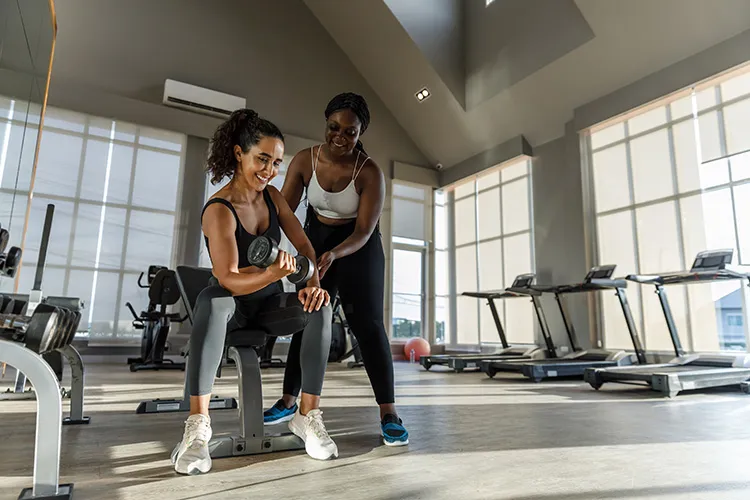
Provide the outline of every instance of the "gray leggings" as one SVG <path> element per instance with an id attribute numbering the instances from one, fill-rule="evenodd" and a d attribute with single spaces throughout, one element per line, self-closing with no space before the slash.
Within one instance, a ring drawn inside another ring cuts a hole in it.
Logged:
<path id="1" fill-rule="evenodd" d="M 194 321 L 190 341 L 187 380 L 187 388 L 191 396 L 211 394 L 215 376 L 223 355 L 226 333 L 239 329 L 252 329 L 261 330 L 272 336 L 288 336 L 303 331 L 300 352 L 302 379 L 302 392 L 320 396 L 330 349 L 332 315 L 331 306 L 323 306 L 319 311 L 311 313 L 305 312 L 295 293 L 285 293 L 277 282 L 248 296 L 236 297 L 217 284 L 210 285 L 199 294 L 194 309 Z"/>

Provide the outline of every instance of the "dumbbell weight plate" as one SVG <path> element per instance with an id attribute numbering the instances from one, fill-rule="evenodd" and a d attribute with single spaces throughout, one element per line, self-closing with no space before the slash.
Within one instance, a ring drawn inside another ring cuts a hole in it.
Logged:
<path id="1" fill-rule="evenodd" d="M 0 314 L 12 314 L 14 306 L 15 301 L 12 297 L 5 295 L 0 296 L 1 301 L 0 306 Z"/>
<path id="2" fill-rule="evenodd" d="M 0 254 L 2 254 L 5 250 L 9 241 L 9 233 L 6 229 L 0 228 Z"/>
<path id="3" fill-rule="evenodd" d="M 19 266 L 22 254 L 22 250 L 18 247 L 13 246 L 9 249 L 5 257 L 3 268 L 3 272 L 9 277 L 15 277 L 15 272 L 18 267 Z"/>
<path id="4" fill-rule="evenodd" d="M 54 343 L 50 346 L 53 351 L 65 347 L 69 332 L 70 327 L 73 320 L 73 313 L 65 308 L 58 308 L 61 318 L 58 323 L 58 331 L 55 337 Z"/>
<path id="5" fill-rule="evenodd" d="M 278 244 L 270 238 L 263 236 L 259 236 L 249 246 L 247 254 L 248 260 L 251 265 L 262 268 L 267 268 L 275 262 L 279 254 Z"/>
<path id="6" fill-rule="evenodd" d="M 57 308 L 44 304 L 39 304 L 36 308 L 26 329 L 24 342 L 28 348 L 37 353 L 41 354 L 50 350 L 50 345 L 55 339 L 60 315 Z"/>
<path id="7" fill-rule="evenodd" d="M 303 255 L 298 255 L 295 257 L 296 271 L 288 276 L 287 279 L 294 284 L 302 283 L 307 281 L 313 276 L 314 268 L 310 259 Z"/>
<path id="8" fill-rule="evenodd" d="M 72 318 L 67 337 L 65 341 L 64 346 L 70 345 L 71 344 L 78 329 L 79 323 L 80 325 L 81 313 L 78 311 L 71 311 L 73 318 Z"/>

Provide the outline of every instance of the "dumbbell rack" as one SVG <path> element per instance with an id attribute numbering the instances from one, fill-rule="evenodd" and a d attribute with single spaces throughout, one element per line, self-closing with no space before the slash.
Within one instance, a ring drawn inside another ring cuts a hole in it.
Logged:
<path id="1" fill-rule="evenodd" d="M 72 499 L 73 484 L 59 484 L 62 424 L 62 395 L 57 375 L 43 355 L 60 350 L 68 359 L 73 369 L 73 406 L 71 410 L 71 420 L 77 419 L 86 424 L 82 415 L 83 397 L 83 364 L 79 354 L 70 346 L 81 315 L 46 304 L 42 305 L 41 282 L 54 209 L 54 205 L 49 204 L 47 210 L 34 287 L 25 306 L 24 315 L 28 317 L 23 330 L 3 330 L 11 337 L 0 338 L 0 363 L 8 364 L 16 368 L 17 372 L 24 375 L 24 385 L 20 385 L 23 392 L 26 376 L 34 388 L 37 404 L 33 475 L 32 486 L 22 490 L 18 500 L 47 499 Z M 47 322 L 36 320 L 46 314 Z M 75 416 L 77 404 L 81 414 Z"/>

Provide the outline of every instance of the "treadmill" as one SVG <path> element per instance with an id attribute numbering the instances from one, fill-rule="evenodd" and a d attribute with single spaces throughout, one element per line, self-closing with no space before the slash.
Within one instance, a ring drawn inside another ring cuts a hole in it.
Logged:
<path id="1" fill-rule="evenodd" d="M 480 369 L 480 361 L 490 359 L 495 360 L 510 359 L 538 359 L 546 356 L 555 357 L 555 349 L 549 338 L 545 336 L 548 341 L 545 349 L 535 346 L 510 346 L 507 341 L 504 329 L 500 320 L 495 301 L 497 299 L 522 298 L 530 298 L 542 329 L 548 329 L 546 319 L 539 300 L 542 292 L 531 288 L 533 282 L 535 278 L 535 274 L 523 274 L 516 277 L 511 287 L 501 291 L 489 292 L 463 292 L 463 296 L 485 299 L 489 305 L 502 346 L 501 350 L 495 353 L 449 354 L 420 356 L 420 364 L 427 370 L 436 365 L 447 366 L 459 374 L 467 369 Z"/>
<path id="2" fill-rule="evenodd" d="M 640 342 L 625 291 L 628 283 L 623 279 L 612 279 L 616 265 L 594 266 L 581 283 L 553 286 L 533 286 L 541 292 L 554 293 L 573 351 L 562 358 L 534 360 L 488 360 L 482 362 L 482 371 L 492 378 L 500 371 L 518 372 L 537 383 L 547 378 L 566 377 L 581 377 L 587 368 L 631 365 L 635 363 L 646 363 L 645 353 Z M 627 326 L 634 348 L 635 354 L 630 354 L 622 350 L 596 349 L 583 350 L 578 343 L 576 332 L 567 312 L 564 302 L 564 296 L 569 294 L 594 292 L 612 289 L 617 296 L 624 314 Z"/>
<path id="3" fill-rule="evenodd" d="M 750 378 L 750 355 L 721 353 L 703 354 L 686 354 L 682 347 L 664 288 L 667 285 L 711 282 L 729 280 L 750 280 L 750 274 L 732 268 L 733 249 L 700 252 L 696 257 L 690 270 L 656 275 L 631 275 L 626 278 L 637 283 L 654 285 L 663 311 L 676 356 L 667 363 L 611 368 L 593 368 L 585 372 L 584 378 L 594 389 L 598 389 L 606 382 L 615 382 L 629 384 L 645 384 L 671 398 L 683 391 L 723 386 L 739 385 Z"/>

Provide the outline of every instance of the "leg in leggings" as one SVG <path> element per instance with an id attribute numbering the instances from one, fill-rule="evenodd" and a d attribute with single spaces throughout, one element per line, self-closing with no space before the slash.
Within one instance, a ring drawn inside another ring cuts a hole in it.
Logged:
<path id="1" fill-rule="evenodd" d="M 318 403 L 324 377 L 330 340 L 331 307 L 325 307 L 314 313 L 305 313 L 295 294 L 274 293 L 273 289 L 264 290 L 258 295 L 236 299 L 227 291 L 218 285 L 212 285 L 203 290 L 196 301 L 188 362 L 187 387 L 190 398 L 190 415 L 187 420 L 182 440 L 174 450 L 172 456 L 176 471 L 183 474 L 192 474 L 210 471 L 211 461 L 208 445 L 212 435 L 208 408 L 216 371 L 222 359 L 227 328 L 256 326 L 265 330 L 271 335 L 281 336 L 290 335 L 302 328 L 307 333 L 300 349 L 303 391 L 303 406 L 307 405 L 307 414 L 295 415 L 290 425 L 297 424 L 292 430 L 305 442 L 308 454 L 315 458 L 326 459 L 339 454 L 337 448 L 325 431 Z"/>
<path id="2" fill-rule="evenodd" d="M 344 312 L 350 327 L 359 344 L 365 367 L 378 403 L 381 407 L 381 418 L 388 413 L 395 413 L 395 406 L 393 364 L 389 341 L 385 330 L 383 315 L 384 285 L 384 257 L 379 234 L 375 233 L 364 247 L 357 252 L 338 262 L 339 292 Z"/>
<path id="3" fill-rule="evenodd" d="M 292 408 L 302 387 L 302 372 L 300 351 L 303 343 L 303 331 L 294 335 L 289 346 L 283 383 L 283 398 L 284 403 L 287 408 Z M 337 292 L 336 281 L 336 274 L 337 263 L 334 264 L 325 275 L 321 283 L 321 288 L 325 289 L 329 294 L 332 302 Z M 326 349 L 326 361 L 330 350 L 330 342 Z M 329 318 L 329 333 L 332 320 L 332 314 Z"/>

